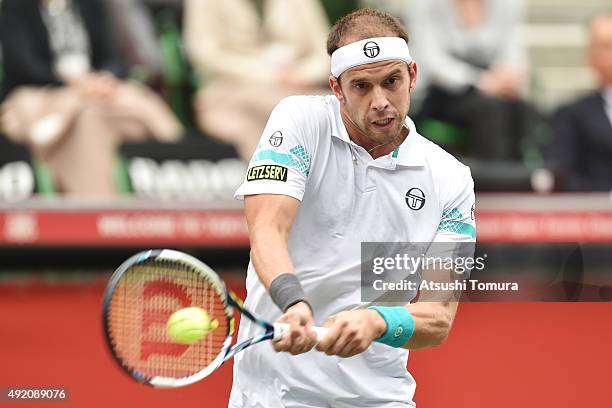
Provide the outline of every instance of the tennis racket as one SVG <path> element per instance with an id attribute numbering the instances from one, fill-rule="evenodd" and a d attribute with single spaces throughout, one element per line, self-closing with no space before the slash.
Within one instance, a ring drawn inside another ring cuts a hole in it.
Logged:
<path id="1" fill-rule="evenodd" d="M 280 340 L 289 328 L 289 324 L 277 323 L 272 324 L 255 316 L 245 308 L 240 300 L 226 288 L 225 284 L 211 268 L 194 257 L 174 250 L 163 249 L 143 251 L 126 260 L 113 274 L 105 291 L 103 305 L 103 323 L 107 344 L 117 362 L 136 381 L 156 387 L 179 387 L 194 383 L 206 377 L 237 353 L 251 346 L 266 340 Z M 180 309 L 193 306 L 199 307 L 208 313 L 216 328 L 193 344 L 173 343 L 166 331 L 166 324 L 171 314 Z M 264 329 L 262 333 L 233 346 L 234 320 L 234 308 Z M 328 329 L 314 326 L 318 341 Z"/>

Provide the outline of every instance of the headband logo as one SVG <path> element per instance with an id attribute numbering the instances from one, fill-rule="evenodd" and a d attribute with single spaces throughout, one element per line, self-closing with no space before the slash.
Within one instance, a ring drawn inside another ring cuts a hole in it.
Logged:
<path id="1" fill-rule="evenodd" d="M 363 50 L 364 53 L 366 57 L 370 58 L 374 58 L 378 56 L 380 52 L 380 48 L 377 43 L 373 41 L 369 41 L 364 45 Z"/>

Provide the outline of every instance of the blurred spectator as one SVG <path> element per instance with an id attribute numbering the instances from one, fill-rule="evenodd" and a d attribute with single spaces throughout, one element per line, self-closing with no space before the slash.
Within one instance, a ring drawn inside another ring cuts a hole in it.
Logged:
<path id="1" fill-rule="evenodd" d="M 110 11 L 111 18 L 115 24 L 121 54 L 125 56 L 130 67 L 130 75 L 156 85 L 162 76 L 162 52 L 154 18 L 151 11 L 144 0 L 106 0 Z"/>
<path id="2" fill-rule="evenodd" d="M 554 141 L 546 152 L 547 158 L 560 173 L 566 189 L 576 191 L 612 191 L 612 13 L 595 17 L 590 24 L 590 43 L 588 49 L 588 62 L 597 76 L 600 85 L 599 89 L 584 97 L 559 109 L 553 118 Z"/>
<path id="3" fill-rule="evenodd" d="M 195 100 L 196 120 L 206 133 L 236 146 L 242 158 L 249 159 L 257 144 L 269 115 L 273 108 L 283 97 L 295 94 L 315 94 L 328 93 L 329 62 L 325 49 L 328 21 L 319 0 L 186 0 L 184 33 L 188 56 L 203 80 L 203 86 Z"/>
<path id="4" fill-rule="evenodd" d="M 528 117 L 531 113 L 521 96 L 526 82 L 526 54 L 520 34 L 522 15 L 522 1 L 494 0 L 413 0 L 407 16 L 412 37 L 412 49 L 419 68 L 419 82 L 417 89 L 416 100 L 422 99 L 421 109 L 416 114 L 417 118 L 433 118 L 459 126 L 467 131 L 467 155 L 475 158 L 491 160 L 515 160 L 521 157 L 519 140 L 528 132 Z"/>
<path id="5" fill-rule="evenodd" d="M 89 194 L 110 196 L 115 193 L 113 174 L 117 144 L 124 140 L 140 140 L 150 137 L 166 141 L 177 140 L 181 132 L 181 127 L 162 100 L 147 88 L 120 80 L 124 73 L 123 63 L 116 49 L 106 3 L 102 0 L 3 0 L 1 34 L 4 56 L 4 71 L 2 117 L 3 130 L 14 140 L 27 143 L 37 157 L 47 162 L 61 191 L 83 195 Z"/>

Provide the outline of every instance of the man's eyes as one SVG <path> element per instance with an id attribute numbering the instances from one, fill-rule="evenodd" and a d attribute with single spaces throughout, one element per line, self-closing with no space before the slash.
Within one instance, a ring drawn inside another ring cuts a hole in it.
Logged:
<path id="1" fill-rule="evenodd" d="M 389 78 L 388 78 L 383 81 L 383 85 L 388 86 L 392 86 L 396 84 L 400 79 L 399 77 L 394 76 Z M 363 90 L 369 87 L 371 83 L 365 82 L 356 82 L 352 84 L 354 88 L 359 90 Z"/>
<path id="2" fill-rule="evenodd" d="M 400 78 L 395 77 L 391 77 L 384 81 L 384 83 L 387 85 L 392 85 L 396 83 L 399 79 Z"/>

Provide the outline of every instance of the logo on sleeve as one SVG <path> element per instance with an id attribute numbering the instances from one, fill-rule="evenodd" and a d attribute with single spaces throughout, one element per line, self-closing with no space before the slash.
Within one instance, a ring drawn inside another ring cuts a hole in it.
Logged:
<path id="1" fill-rule="evenodd" d="M 377 43 L 373 41 L 369 41 L 363 46 L 363 51 L 366 57 L 370 58 L 374 58 L 379 55 L 380 51 L 380 49 Z"/>
<path id="2" fill-rule="evenodd" d="M 422 209 L 425 204 L 425 194 L 421 189 L 417 188 L 411 188 L 406 194 L 405 198 L 407 204 L 410 209 L 417 211 Z"/>
<path id="3" fill-rule="evenodd" d="M 270 136 L 269 141 L 270 145 L 272 145 L 274 147 L 278 147 L 282 144 L 283 140 L 283 137 L 282 132 L 278 131 L 276 131 Z"/>
<path id="4" fill-rule="evenodd" d="M 287 175 L 288 171 L 287 167 L 276 165 L 261 165 L 259 166 L 255 166 L 251 168 L 247 171 L 247 181 L 264 180 L 287 181 Z"/>

